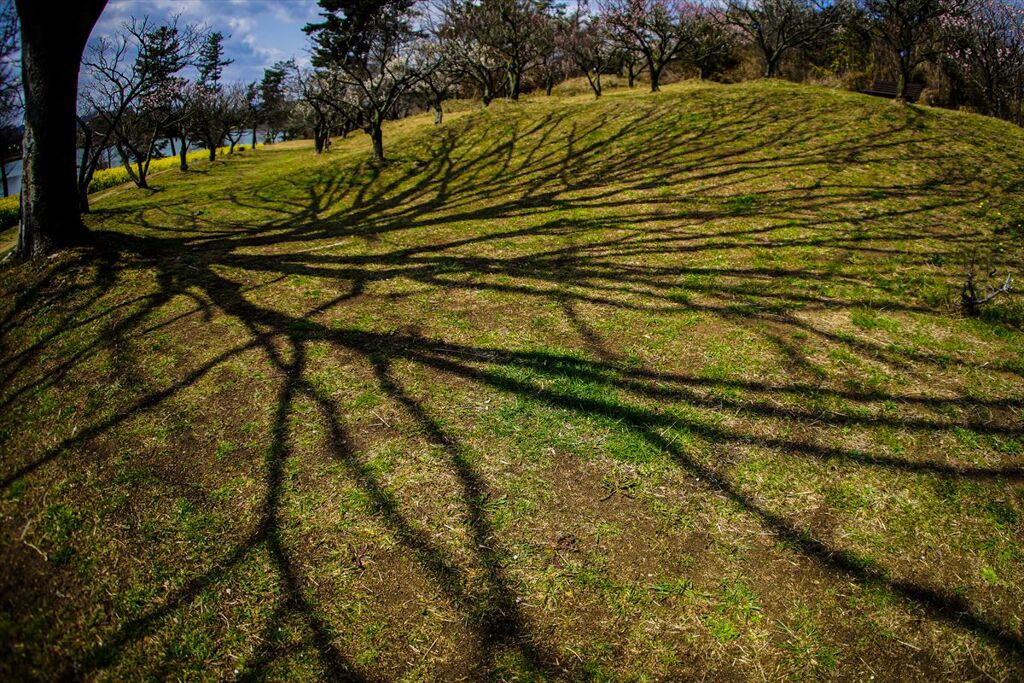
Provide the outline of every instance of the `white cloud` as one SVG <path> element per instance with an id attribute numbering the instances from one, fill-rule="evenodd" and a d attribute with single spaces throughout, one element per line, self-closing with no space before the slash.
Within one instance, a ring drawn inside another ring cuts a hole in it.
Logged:
<path id="1" fill-rule="evenodd" d="M 165 21 L 176 14 L 183 23 L 199 24 L 224 33 L 227 57 L 235 61 L 225 69 L 224 77 L 231 80 L 251 81 L 260 77 L 263 69 L 275 62 L 294 56 L 300 59 L 307 48 L 308 41 L 301 29 L 307 23 L 316 19 L 319 10 L 315 0 L 110 0 L 93 34 L 94 37 L 113 35 L 131 17 L 148 16 L 155 21 Z"/>

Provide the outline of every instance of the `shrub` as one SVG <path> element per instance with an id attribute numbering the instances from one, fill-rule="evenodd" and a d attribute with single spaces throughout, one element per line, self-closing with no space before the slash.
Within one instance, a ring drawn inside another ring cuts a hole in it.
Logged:
<path id="1" fill-rule="evenodd" d="M 931 87 L 926 87 L 922 92 L 919 98 L 918 103 L 922 105 L 940 107 L 948 105 L 948 97 L 939 89 Z"/>
<path id="2" fill-rule="evenodd" d="M 850 71 L 842 76 L 842 85 L 844 89 L 855 92 L 861 92 L 865 90 L 871 85 L 872 79 L 869 71 Z"/>
<path id="3" fill-rule="evenodd" d="M 0 199 L 0 229 L 6 229 L 18 223 L 20 211 L 20 197 L 17 195 L 13 195 Z"/>

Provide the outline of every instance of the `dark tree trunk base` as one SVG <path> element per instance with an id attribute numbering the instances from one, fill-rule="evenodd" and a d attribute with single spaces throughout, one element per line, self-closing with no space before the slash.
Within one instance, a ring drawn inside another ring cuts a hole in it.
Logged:
<path id="1" fill-rule="evenodd" d="M 21 197 L 21 222 L 17 252 L 22 258 L 35 258 L 59 249 L 86 243 L 89 233 L 79 214 L 80 205 L 76 153 L 76 115 L 79 65 L 88 36 L 106 4 L 106 0 L 82 0 L 69 4 L 54 13 L 52 4 L 31 0 L 16 0 L 21 26 L 22 77 L 25 94 L 25 129 L 23 141 L 23 181 Z"/>

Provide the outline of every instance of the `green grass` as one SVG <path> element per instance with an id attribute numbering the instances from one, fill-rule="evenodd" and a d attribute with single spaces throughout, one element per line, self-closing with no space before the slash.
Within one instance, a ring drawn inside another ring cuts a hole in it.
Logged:
<path id="1" fill-rule="evenodd" d="M 95 248 L 0 270 L 0 534 L 0 675 L 9 678 L 320 680 L 349 672 L 374 680 L 823 680 L 1014 680 L 1023 677 L 1024 531 L 1024 301 L 1015 293 L 968 320 L 955 307 L 965 258 L 981 253 L 1001 268 L 1020 268 L 1024 132 L 1003 122 L 812 87 L 765 82 L 728 86 L 684 82 L 655 95 L 615 88 L 599 101 L 566 85 L 559 96 L 460 109 L 438 128 L 425 115 L 393 123 L 384 131 L 391 164 L 372 166 L 366 136 L 353 135 L 318 159 L 307 143 L 279 145 L 154 178 L 150 192 L 129 187 L 96 198 L 87 222 L 97 235 Z"/>

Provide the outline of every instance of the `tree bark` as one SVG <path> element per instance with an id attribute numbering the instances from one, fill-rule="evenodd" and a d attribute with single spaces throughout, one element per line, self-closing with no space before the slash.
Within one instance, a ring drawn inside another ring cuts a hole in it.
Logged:
<path id="1" fill-rule="evenodd" d="M 371 124 L 370 133 L 373 145 L 373 161 L 383 163 L 386 161 L 384 153 L 382 127 L 379 121 L 375 121 Z"/>
<path id="2" fill-rule="evenodd" d="M 443 121 L 443 107 L 441 103 L 437 102 L 434 106 L 434 125 L 440 125 Z"/>
<path id="3" fill-rule="evenodd" d="M 189 169 L 187 158 L 187 138 L 183 136 L 180 138 L 179 161 L 179 170 L 186 173 Z"/>
<path id="4" fill-rule="evenodd" d="M 5 158 L 0 160 L 0 177 L 2 177 L 2 183 L 3 197 L 9 196 L 8 176 L 7 171 L 7 162 Z"/>
<path id="5" fill-rule="evenodd" d="M 511 66 L 508 68 L 509 90 L 509 99 L 516 102 L 519 98 L 521 85 L 521 74 L 517 67 Z"/>
<path id="6" fill-rule="evenodd" d="M 650 83 L 651 92 L 660 92 L 660 79 L 662 67 L 655 67 L 653 63 L 649 65 Z"/>
<path id="7" fill-rule="evenodd" d="M 901 58 L 897 81 L 896 100 L 902 102 L 906 101 L 906 87 L 908 79 L 908 69 Z"/>
<path id="8" fill-rule="evenodd" d="M 634 87 L 636 74 L 633 65 L 627 65 L 627 84 L 628 88 L 632 89 Z"/>
<path id="9" fill-rule="evenodd" d="M 106 0 L 82 0 L 64 5 L 56 13 L 52 4 L 35 0 L 15 0 L 21 24 L 22 77 L 25 97 L 25 129 L 23 143 L 23 171 L 21 205 L 21 225 L 17 252 L 22 259 L 42 256 L 63 247 L 80 243 L 86 239 L 88 232 L 78 213 L 78 197 L 76 147 L 76 115 L 79 66 L 88 37 L 106 4 Z"/>

